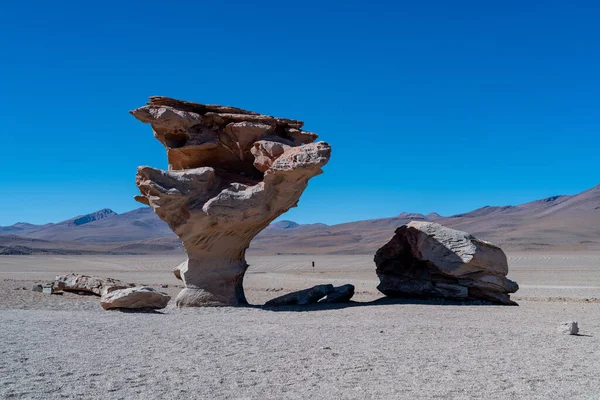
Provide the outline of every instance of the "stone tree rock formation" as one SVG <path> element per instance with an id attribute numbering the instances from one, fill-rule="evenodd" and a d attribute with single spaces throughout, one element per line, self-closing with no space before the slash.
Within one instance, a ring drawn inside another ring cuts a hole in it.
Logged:
<path id="1" fill-rule="evenodd" d="M 508 265 L 505 253 L 498 247 L 488 242 L 480 240 L 465 232 L 451 229 L 436 223 L 413 221 L 397 229 L 393 238 L 375 253 L 376 272 L 380 280 L 378 290 L 389 296 L 414 297 L 442 297 L 463 300 L 483 299 L 495 303 L 510 305 L 517 305 L 510 299 L 509 294 L 518 291 L 517 283 L 507 279 Z"/>
<path id="2" fill-rule="evenodd" d="M 138 168 L 136 183 L 141 193 L 136 200 L 152 207 L 156 214 L 168 224 L 181 240 L 188 256 L 187 262 L 178 267 L 179 274 L 186 286 L 175 300 L 178 306 L 218 306 L 246 304 L 242 283 L 248 265 L 245 259 L 245 252 L 253 238 L 277 217 L 296 205 L 310 178 L 322 173 L 321 169 L 330 159 L 331 147 L 325 142 L 315 142 L 317 134 L 302 131 L 303 121 L 272 117 L 232 107 L 200 104 L 163 97 L 151 97 L 147 105 L 131 111 L 132 116 L 143 122 L 151 124 L 155 137 L 166 147 L 169 170 L 162 170 L 144 166 Z"/>

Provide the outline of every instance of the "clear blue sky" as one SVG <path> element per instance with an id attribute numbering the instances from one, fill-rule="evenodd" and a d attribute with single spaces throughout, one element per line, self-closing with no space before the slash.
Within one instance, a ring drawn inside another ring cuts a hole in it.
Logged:
<path id="1" fill-rule="evenodd" d="M 397 215 L 403 211 L 453 214 L 486 205 L 514 204 L 552 195 L 576 193 L 600 183 L 600 1 L 368 1 L 199 1 L 7 2 L 2 6 L 0 81 L 0 149 L 0 226 L 22 221 L 36 223 L 53 222 L 106 207 L 121 213 L 140 206 L 131 199 L 137 192 L 134 181 L 137 165 L 167 166 L 164 148 L 153 138 L 150 127 L 135 120 L 127 111 L 144 104 L 150 95 L 163 95 L 199 102 L 233 105 L 277 116 L 301 119 L 334 148 L 324 174 L 312 180 L 298 206 L 283 217 L 303 223 L 318 222 L 332 223 Z"/>

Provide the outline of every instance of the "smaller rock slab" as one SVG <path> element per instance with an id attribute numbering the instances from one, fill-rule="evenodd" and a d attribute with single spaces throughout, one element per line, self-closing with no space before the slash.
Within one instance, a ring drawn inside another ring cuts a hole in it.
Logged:
<path id="1" fill-rule="evenodd" d="M 291 293 L 272 299 L 265 303 L 265 306 L 275 306 L 298 305 L 303 305 L 314 304 L 334 290 L 333 284 L 324 284 L 322 285 L 317 285 L 311 288 Z"/>
<path id="2" fill-rule="evenodd" d="M 323 303 L 327 304 L 334 303 L 339 303 L 348 302 L 353 296 L 355 292 L 355 287 L 350 284 L 346 284 L 335 288 L 329 293 L 328 293 L 326 297 L 320 300 L 319 303 Z"/>
<path id="3" fill-rule="evenodd" d="M 349 301 L 354 294 L 355 289 L 353 285 L 347 284 L 339 287 L 335 287 L 330 284 L 324 284 L 322 285 L 317 285 L 311 288 L 287 294 L 268 301 L 264 306 L 277 306 L 300 305 L 306 305 L 320 303 L 339 303 Z"/>
<path id="4" fill-rule="evenodd" d="M 128 309 L 161 309 L 166 307 L 171 298 L 171 297 L 150 287 L 134 287 L 132 288 L 120 289 L 107 293 L 101 297 L 100 304 L 104 310 L 123 308 Z"/>
<path id="5" fill-rule="evenodd" d="M 132 285 L 115 279 L 93 276 L 89 276 L 74 273 L 70 274 L 57 276 L 54 283 L 55 289 L 66 291 L 94 293 L 95 295 L 102 296 L 116 290 L 128 288 L 134 285 Z"/>

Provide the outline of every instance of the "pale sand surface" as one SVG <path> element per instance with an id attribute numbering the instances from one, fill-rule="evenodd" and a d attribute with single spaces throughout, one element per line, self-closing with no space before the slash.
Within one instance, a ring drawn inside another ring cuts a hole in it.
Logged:
<path id="1" fill-rule="evenodd" d="M 456 305 L 437 301 L 373 302 L 380 297 L 371 256 L 249 256 L 250 267 L 245 284 L 248 300 L 256 305 L 278 295 L 320 283 L 353 284 L 357 287 L 356 304 L 348 306 L 290 308 L 274 311 L 261 308 L 175 309 L 172 303 L 160 313 L 127 313 L 102 311 L 96 297 L 73 295 L 46 295 L 30 291 L 31 283 L 52 280 L 57 273 L 76 272 L 108 276 L 142 284 L 169 284 L 167 291 L 175 297 L 179 283 L 169 272 L 184 256 L 38 256 L 0 257 L 0 398 L 205 399 L 219 398 L 246 399 L 318 398 L 455 399 L 600 399 L 600 252 L 571 253 L 510 253 L 511 278 L 518 281 L 522 289 L 514 296 L 521 307 Z M 562 335 L 556 330 L 561 321 L 578 320 L 582 336 Z"/>

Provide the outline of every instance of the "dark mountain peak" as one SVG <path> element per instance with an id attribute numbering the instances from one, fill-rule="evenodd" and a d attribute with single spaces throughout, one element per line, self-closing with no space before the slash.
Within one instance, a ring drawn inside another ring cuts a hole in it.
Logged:
<path id="1" fill-rule="evenodd" d="M 428 219 L 422 214 L 418 213 L 413 213 L 403 212 L 396 217 L 402 219 L 420 220 L 424 220 Z"/>
<path id="2" fill-rule="evenodd" d="M 269 227 L 271 229 L 292 229 L 296 228 L 300 226 L 299 224 L 293 221 L 286 220 L 282 220 L 271 224 Z"/>
<path id="3" fill-rule="evenodd" d="M 11 226 L 15 228 L 26 228 L 35 227 L 36 225 L 24 222 L 18 222 L 12 225 Z"/>
<path id="4" fill-rule="evenodd" d="M 444 218 L 441 215 L 435 212 L 432 212 L 425 215 L 426 219 L 431 220 L 439 219 L 440 218 Z"/>
<path id="5" fill-rule="evenodd" d="M 562 195 L 555 195 L 557 196 L 552 196 L 541 200 L 539 201 L 546 203 L 550 203 L 555 201 L 566 196 Z"/>
<path id="6" fill-rule="evenodd" d="M 68 220 L 69 225 L 74 225 L 78 226 L 86 224 L 91 222 L 96 221 L 118 215 L 110 209 L 106 208 L 92 213 L 79 216 L 69 221 Z"/>
<path id="7" fill-rule="evenodd" d="M 18 222 L 12 225 L 4 227 L 0 225 L 0 234 L 8 234 L 12 233 L 16 234 L 23 235 L 36 231 L 40 230 L 53 225 L 51 223 L 43 225 L 37 225 L 29 223 L 23 222 Z"/>
<path id="8" fill-rule="evenodd" d="M 144 215 L 153 213 L 153 211 L 151 207 L 147 206 L 143 206 L 127 212 L 120 214 L 121 216 L 128 215 Z"/>

